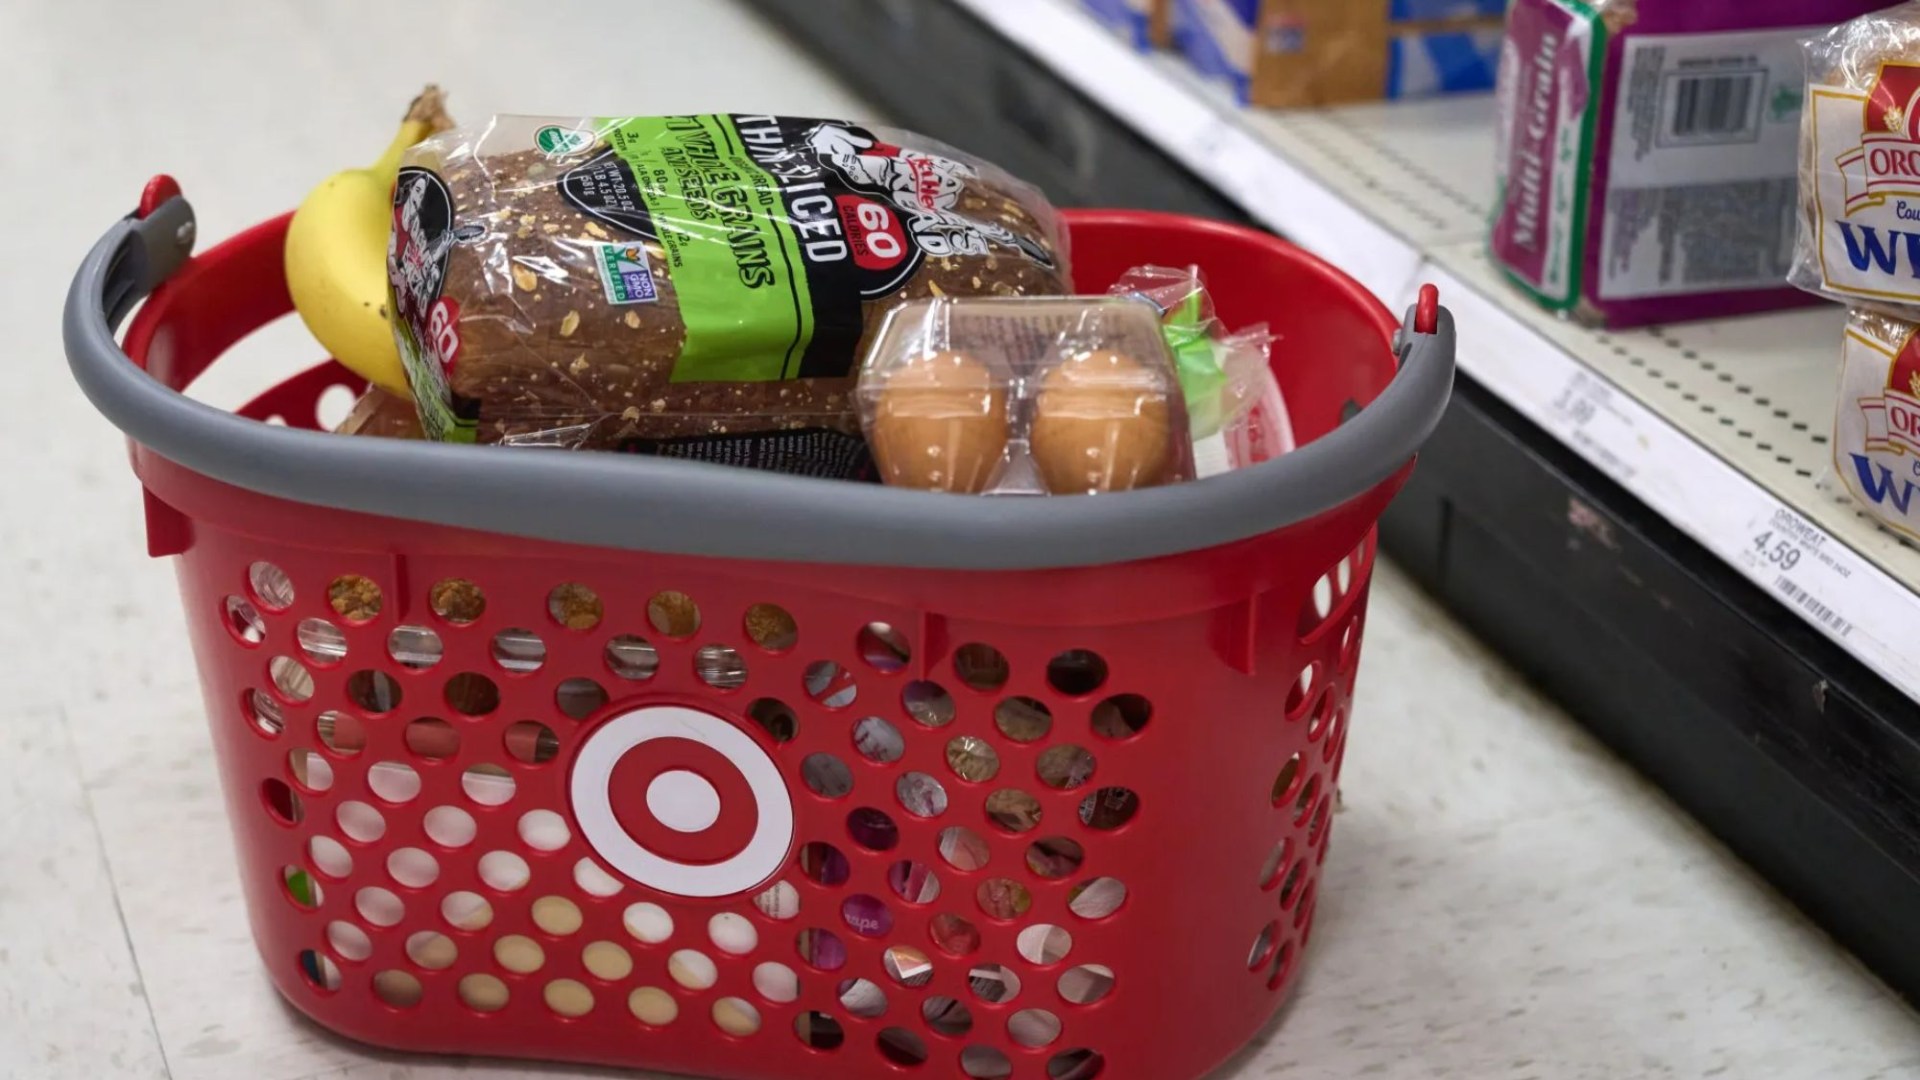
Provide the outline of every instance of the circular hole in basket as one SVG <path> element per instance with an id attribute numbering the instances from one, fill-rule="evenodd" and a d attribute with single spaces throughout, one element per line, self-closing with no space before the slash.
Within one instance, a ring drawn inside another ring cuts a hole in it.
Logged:
<path id="1" fill-rule="evenodd" d="M 1098 789 L 1085 798 L 1079 806 L 1079 818 L 1087 827 L 1097 830 L 1110 830 L 1119 828 L 1132 820 L 1139 808 L 1139 796 L 1132 790 L 1126 787 L 1110 786 Z"/>
<path id="2" fill-rule="evenodd" d="M 269 738 L 278 738 L 285 730 L 284 711 L 279 701 L 265 691 L 252 689 L 243 697 L 242 708 L 254 730 Z"/>
<path id="3" fill-rule="evenodd" d="M 404 744 L 415 755 L 428 760 L 447 760 L 457 755 L 460 747 L 461 737 L 459 731 L 445 720 L 433 717 L 421 717 L 409 722 L 403 732 Z"/>
<path id="4" fill-rule="evenodd" d="M 605 647 L 604 656 L 606 667 L 617 677 L 629 680 L 643 680 L 652 678 L 659 668 L 659 654 L 656 648 L 644 638 L 636 635 L 619 635 L 610 640 Z"/>
<path id="5" fill-rule="evenodd" d="M 284 700 L 293 703 L 303 703 L 311 699 L 314 693 L 314 682 L 310 671 L 297 660 L 286 656 L 275 656 L 269 662 L 268 668 L 272 684 Z"/>
<path id="6" fill-rule="evenodd" d="M 1292 967 L 1293 947 L 1291 942 L 1284 942 L 1275 954 L 1270 969 L 1267 985 L 1270 990 L 1277 990 L 1283 985 Z"/>
<path id="7" fill-rule="evenodd" d="M 509 725 L 503 733 L 503 745 L 510 757 L 524 764 L 539 765 L 553 760 L 559 749 L 559 741 L 552 729 L 537 721 L 521 720 Z"/>
<path id="8" fill-rule="evenodd" d="M 1032 843 L 1026 851 L 1026 861 L 1029 868 L 1036 876 L 1045 879 L 1060 879 L 1070 877 L 1078 872 L 1084 861 L 1085 855 L 1083 845 L 1067 837 L 1053 836 L 1043 838 Z"/>
<path id="9" fill-rule="evenodd" d="M 882 937 L 892 931 L 894 918 L 886 906 L 879 898 L 862 893 L 848 897 L 841 905 L 843 922 L 858 935 L 869 937 Z"/>
<path id="10" fill-rule="evenodd" d="M 1295 817 L 1294 824 L 1303 824 L 1319 796 L 1322 785 L 1320 774 L 1316 774 L 1309 777 L 1301 788 L 1294 802 Z"/>
<path id="11" fill-rule="evenodd" d="M 1021 988 L 1021 980 L 1011 968 L 997 963 L 976 964 L 969 972 L 968 983 L 974 994 L 988 1003 L 1000 1003 L 1010 1001 L 1017 997 Z"/>
<path id="12" fill-rule="evenodd" d="M 529 883 L 530 869 L 525 859 L 515 853 L 497 850 L 488 852 L 479 859 L 477 866 L 478 876 L 487 887 L 501 892 L 519 891 Z"/>
<path id="13" fill-rule="evenodd" d="M 812 1050 L 831 1051 L 839 1049 L 845 1043 L 845 1033 L 841 1024 L 829 1014 L 812 1009 L 797 1015 L 794 1024 L 794 1030 L 801 1043 Z"/>
<path id="14" fill-rule="evenodd" d="M 920 905 L 931 903 L 940 895 L 940 882 L 933 869 L 925 864 L 907 859 L 901 859 L 890 865 L 887 876 L 889 886 L 896 895 L 909 904 Z"/>
<path id="15" fill-rule="evenodd" d="M 870 807 L 858 807 L 849 813 L 847 819 L 847 832 L 857 845 L 872 851 L 889 851 L 899 843 L 899 828 L 891 817 L 883 811 Z"/>
<path id="16" fill-rule="evenodd" d="M 855 723 L 852 730 L 852 737 L 855 748 L 867 759 L 879 764 L 891 764 L 900 760 L 905 750 L 905 741 L 899 730 L 887 720 L 877 716 L 869 716 Z"/>
<path id="17" fill-rule="evenodd" d="M 556 690 L 555 699 L 556 705 L 563 714 L 574 720 L 584 720 L 608 703 L 609 693 L 603 686 L 591 679 L 577 677 L 564 680 Z"/>
<path id="18" fill-rule="evenodd" d="M 306 949 L 297 953 L 297 964 L 304 980 L 315 989 L 330 993 L 338 990 L 342 982 L 341 973 L 332 959 L 313 949 Z"/>
<path id="19" fill-rule="evenodd" d="M 335 780 L 332 764 L 323 755 L 305 748 L 294 748 L 288 752 L 288 770 L 299 786 L 312 792 L 325 792 L 331 788 Z"/>
<path id="20" fill-rule="evenodd" d="M 493 660 L 504 670 L 513 674 L 527 674 L 537 671 L 544 665 L 547 655 L 547 647 L 543 639 L 531 630 L 515 627 L 498 631 L 491 640 L 490 651 Z"/>
<path id="21" fill-rule="evenodd" d="M 1114 972 L 1108 966 L 1096 964 L 1085 964 L 1069 969 L 1062 973 L 1057 982 L 1057 989 L 1061 997 L 1071 1004 L 1082 1005 L 1092 1004 L 1106 997 L 1112 991 L 1115 981 Z"/>
<path id="22" fill-rule="evenodd" d="M 952 722 L 956 715 L 955 701 L 949 692 L 935 682 L 918 680 L 907 684 L 902 693 L 902 703 L 910 718 L 917 723 L 930 728 L 940 728 Z"/>
<path id="23" fill-rule="evenodd" d="M 945 750 L 946 761 L 953 773 L 963 780 L 976 783 L 990 781 L 999 773 L 1000 763 L 998 753 L 986 740 L 970 735 L 959 735 L 948 741 Z"/>
<path id="24" fill-rule="evenodd" d="M 353 673 L 347 678 L 346 689 L 348 701 L 369 714 L 385 714 L 397 709 L 404 694 L 399 683 L 385 672 L 369 669 L 364 669 Z"/>
<path id="25" fill-rule="evenodd" d="M 317 736 L 328 751 L 341 758 L 350 758 L 357 755 L 366 745 L 365 725 L 358 718 L 343 712 L 329 710 L 320 714 L 316 721 Z"/>
<path id="26" fill-rule="evenodd" d="M 1295 791 L 1295 786 L 1301 773 L 1302 755 L 1295 751 L 1283 764 L 1273 784 L 1271 791 L 1272 806 L 1282 809 Z"/>
<path id="27" fill-rule="evenodd" d="M 343 879 L 352 873 L 353 859 L 347 848 L 329 836 L 315 835 L 308 841 L 308 853 L 310 861 L 321 874 L 334 879 Z"/>
<path id="28" fill-rule="evenodd" d="M 883 1029 L 876 1038 L 876 1048 L 885 1060 L 897 1066 L 914 1067 L 924 1064 L 928 1059 L 928 1051 L 924 1039 L 907 1029 L 895 1026 Z"/>
<path id="29" fill-rule="evenodd" d="M 1321 695 L 1312 712 L 1307 731 L 1309 741 L 1317 741 L 1328 731 L 1337 707 L 1335 695 L 1330 692 Z"/>
<path id="30" fill-rule="evenodd" d="M 902 774 L 895 783 L 896 795 L 901 805 L 910 815 L 923 818 L 937 817 L 945 812 L 949 806 L 947 792 L 938 779 L 926 773 L 916 771 Z"/>
<path id="31" fill-rule="evenodd" d="M 924 986 L 931 981 L 934 971 L 930 958 L 919 949 L 905 945 L 892 945 L 882 953 L 882 965 L 888 976 L 904 987 L 915 988 Z"/>
<path id="32" fill-rule="evenodd" d="M 543 989 L 543 1001 L 552 1012 L 561 1017 L 576 1018 L 587 1015 L 595 1007 L 595 1000 L 590 989 L 578 980 L 563 978 L 550 981 Z"/>
<path id="33" fill-rule="evenodd" d="M 257 646 L 264 641 L 266 630 L 265 621 L 253 603 L 237 595 L 228 595 L 224 600 L 223 609 L 227 628 L 236 642 L 249 647 Z"/>
<path id="34" fill-rule="evenodd" d="M 289 865 L 282 867 L 280 877 L 286 895 L 298 907 L 304 910 L 314 910 L 324 901 L 324 891 L 319 881 L 302 868 Z"/>
<path id="35" fill-rule="evenodd" d="M 269 778 L 261 784 L 261 794 L 262 802 L 272 818 L 283 825 L 296 825 L 304 818 L 303 804 L 298 794 L 284 781 L 277 778 Z"/>
<path id="36" fill-rule="evenodd" d="M 1139 734 L 1151 720 L 1152 706 L 1148 699 L 1136 694 L 1119 694 L 1105 699 L 1096 705 L 1092 711 L 1091 726 L 1097 736 L 1112 740 L 1124 740 Z"/>
<path id="37" fill-rule="evenodd" d="M 885 992 L 878 984 L 863 978 L 842 980 L 837 986 L 836 995 L 841 1006 L 852 1015 L 867 1019 L 875 1019 L 885 1014 L 889 1003 Z"/>
<path id="38" fill-rule="evenodd" d="M 712 1007 L 711 1014 L 714 1023 L 724 1034 L 743 1038 L 757 1033 L 760 1029 L 762 1022 L 759 1010 L 749 1002 L 739 997 L 724 997 L 717 1000 Z"/>
<path id="39" fill-rule="evenodd" d="M 379 616 L 383 606 L 383 595 L 380 586 L 370 578 L 356 574 L 347 574 L 334 578 L 328 589 L 329 604 L 339 617 L 350 624 L 361 624 L 369 622 Z"/>
<path id="40" fill-rule="evenodd" d="M 1002 734 L 1016 742 L 1034 742 L 1043 738 L 1051 731 L 1052 719 L 1051 712 L 1045 704 L 1031 697 L 1012 697 L 1001 702 L 995 707 L 994 716 L 995 725 Z"/>
<path id="41" fill-rule="evenodd" d="M 1007 1022 L 1008 1035 L 1019 1045 L 1029 1048 L 1041 1048 L 1057 1041 L 1064 1027 L 1058 1016 L 1047 1010 L 1030 1008 L 1014 1013 Z"/>
<path id="42" fill-rule="evenodd" d="M 356 800 L 348 800 L 340 804 L 335 811 L 336 822 L 342 833 L 351 840 L 361 843 L 375 843 L 385 835 L 386 825 L 384 816 L 370 804 Z"/>
<path id="43" fill-rule="evenodd" d="M 1362 617 L 1357 614 L 1348 620 L 1343 631 L 1338 650 L 1338 663 L 1343 670 L 1350 671 L 1355 667 L 1361 636 Z"/>
<path id="44" fill-rule="evenodd" d="M 858 689 L 851 672 L 833 661 L 822 660 L 809 664 L 803 675 L 803 686 L 808 697 L 825 707 L 832 709 L 846 708 L 857 699 Z"/>
<path id="45" fill-rule="evenodd" d="M 991 822 L 1000 828 L 1016 833 L 1029 831 L 1038 826 L 1043 814 L 1041 804 L 1033 795 L 1018 789 L 1000 789 L 989 794 L 984 803 L 984 811 Z"/>
<path id="46" fill-rule="evenodd" d="M 797 889 L 787 881 L 779 881 L 754 896 L 753 902 L 757 910 L 769 918 L 778 921 L 785 921 L 796 917 L 800 909 L 800 897 Z"/>
<path id="47" fill-rule="evenodd" d="M 1047 670 L 1048 683 L 1057 692 L 1068 697 L 1080 697 L 1092 694 L 1106 682 L 1110 668 L 1102 656 L 1092 651 L 1076 649 L 1063 652 L 1050 661 Z"/>
<path id="48" fill-rule="evenodd" d="M 1008 878 L 990 878 L 980 883 L 976 890 L 976 900 L 981 910 L 988 918 L 1003 921 L 1009 921 L 1023 917 L 1031 908 L 1033 902 L 1031 892 L 1023 884 Z"/>
<path id="49" fill-rule="evenodd" d="M 447 578 L 437 582 L 429 589 L 429 606 L 436 616 L 454 625 L 468 625 L 480 619 L 487 608 L 484 592 L 472 581 L 462 578 Z"/>
<path id="50" fill-rule="evenodd" d="M 963 1037 L 972 1030 L 973 1017 L 970 1009 L 963 1001 L 947 996 L 934 996 L 926 999 L 921 1006 L 921 1014 L 928 1027 L 937 1034 L 951 1038 Z"/>
<path id="51" fill-rule="evenodd" d="M 1303 604 L 1299 618 L 1298 632 L 1301 637 L 1308 637 L 1324 622 L 1332 610 L 1336 596 L 1333 578 L 1331 572 L 1320 575 L 1312 587 L 1307 602 Z M 1345 560 L 1340 564 L 1344 568 Z"/>
<path id="52" fill-rule="evenodd" d="M 1307 664 L 1301 671 L 1295 682 L 1290 686 L 1285 705 L 1285 714 L 1288 720 L 1297 720 L 1303 715 L 1318 681 L 1318 664 Z"/>
<path id="53" fill-rule="evenodd" d="M 965 956 L 977 951 L 981 946 L 982 938 L 977 926 L 963 917 L 948 912 L 935 916 L 929 925 L 929 936 L 934 945 L 942 951 L 952 956 Z"/>
<path id="54" fill-rule="evenodd" d="M 863 661 L 879 672 L 889 674 L 905 670 L 911 659 L 911 646 L 905 634 L 888 623 L 871 621 L 859 633 L 856 640 L 856 648 Z"/>
<path id="55" fill-rule="evenodd" d="M 405 941 L 405 953 L 412 962 L 427 970 L 443 970 L 453 965 L 458 960 L 458 948 L 453 939 L 437 931 L 425 930 L 413 933 Z"/>
<path id="56" fill-rule="evenodd" d="M 352 962 L 362 962 L 372 955 L 372 941 L 365 931 L 352 923 L 341 920 L 334 920 L 326 927 L 327 941 L 330 948 L 342 958 Z"/>
<path id="57" fill-rule="evenodd" d="M 386 865 L 388 873 L 397 883 L 409 888 L 425 888 L 433 884 L 439 877 L 440 869 L 438 861 L 429 853 L 417 847 L 404 847 L 395 850 L 388 855 Z"/>
<path id="58" fill-rule="evenodd" d="M 847 764 L 835 755 L 821 752 L 808 755 L 801 763 L 802 780 L 812 792 L 825 798 L 836 799 L 846 796 L 853 789 L 853 775 Z"/>
<path id="59" fill-rule="evenodd" d="M 1048 1062 L 1047 1073 L 1049 1080 L 1094 1080 L 1104 1071 L 1104 1057 L 1095 1051 L 1084 1048 L 1075 1048 L 1055 1054 Z"/>
<path id="60" fill-rule="evenodd" d="M 752 922 L 744 916 L 730 912 L 721 912 L 712 916 L 707 923 L 708 936 L 713 945 L 723 953 L 733 956 L 744 956 L 752 953 L 759 945 L 758 931 Z"/>
<path id="61" fill-rule="evenodd" d="M 1252 944 L 1245 962 L 1249 971 L 1259 972 L 1271 957 L 1280 931 L 1279 923 L 1270 921 L 1259 931 Z"/>
<path id="62" fill-rule="evenodd" d="M 582 965 L 593 977 L 610 982 L 625 979 L 633 972 L 634 964 L 631 954 L 624 947 L 609 941 L 592 941 L 582 949 L 581 958 Z M 579 928 L 577 919 L 574 924 L 574 929 Z M 546 898 L 554 901 L 561 898 Z"/>
<path id="63" fill-rule="evenodd" d="M 747 665 L 741 654 L 731 647 L 722 645 L 706 645 L 697 650 L 694 659 L 694 668 L 699 679 L 715 689 L 725 691 L 737 690 L 746 684 L 748 676 Z"/>
<path id="64" fill-rule="evenodd" d="M 797 1000 L 799 995 L 799 978 L 797 972 L 785 964 L 770 961 L 757 964 L 752 973 L 752 981 L 756 992 L 765 999 L 776 1004 L 790 1004 Z"/>
<path id="65" fill-rule="evenodd" d="M 358 890 L 355 895 L 355 908 L 364 922 L 382 928 L 398 925 L 405 917 L 405 906 L 399 896 L 390 890 L 379 886 L 367 886 Z"/>
<path id="66" fill-rule="evenodd" d="M 623 886 L 617 878 L 590 859 L 582 858 L 575 863 L 574 870 L 575 885 L 590 895 L 603 898 L 612 897 L 622 891 Z"/>
<path id="67" fill-rule="evenodd" d="M 845 944 L 831 931 L 819 928 L 808 928 L 800 931 L 796 936 L 796 950 L 802 961 L 819 970 L 826 971 L 838 970 L 846 964 L 847 956 Z"/>
<path id="68" fill-rule="evenodd" d="M 749 639 L 760 648 L 774 652 L 782 652 L 793 648 L 798 638 L 797 622 L 787 610 L 777 604 L 767 603 L 757 603 L 748 608 L 744 617 L 744 628 Z"/>
<path id="69" fill-rule="evenodd" d="M 570 582 L 555 586 L 548 594 L 547 611 L 555 623 L 571 631 L 589 631 L 598 626 L 604 616 L 604 605 L 596 592 L 586 585 Z"/>
<path id="70" fill-rule="evenodd" d="M 373 764 L 368 770 L 367 783 L 374 795 L 388 803 L 403 804 L 411 801 L 419 795 L 422 785 L 418 772 L 410 766 L 400 762 L 382 761 Z"/>
<path id="71" fill-rule="evenodd" d="M 395 663 L 411 670 L 426 670 L 439 662 L 444 654 L 444 645 L 439 634 L 430 628 L 416 625 L 403 625 L 394 628 L 389 634 L 387 645 L 389 654 Z"/>
<path id="72" fill-rule="evenodd" d="M 574 901 L 564 896 L 544 896 L 535 900 L 531 908 L 531 916 L 535 924 L 542 932 L 559 937 L 568 936 L 579 931 L 584 922 L 583 912 Z"/>
<path id="73" fill-rule="evenodd" d="M 656 632 L 674 639 L 684 639 L 690 637 L 699 630 L 701 623 L 700 609 L 687 594 L 677 591 L 662 591 L 651 598 L 647 606 L 648 621 Z"/>
<path id="74" fill-rule="evenodd" d="M 462 890 L 453 892 L 444 897 L 440 906 L 441 915 L 449 925 L 461 930 L 472 931 L 483 929 L 492 923 L 493 915 L 492 906 L 488 900 L 474 892 Z"/>
<path id="75" fill-rule="evenodd" d="M 653 1027 L 664 1027 L 678 1018 L 679 1006 L 673 995 L 664 989 L 649 986 L 635 989 L 628 997 L 628 1007 L 631 1014 L 643 1024 Z"/>
<path id="76" fill-rule="evenodd" d="M 535 809 L 523 814 L 517 822 L 517 831 L 521 841 L 533 850 L 545 852 L 557 851 L 566 846 L 572 837 L 564 816 L 551 810 Z"/>
<path id="77" fill-rule="evenodd" d="M 1312 917 L 1317 899 L 1317 882 L 1309 882 L 1305 888 L 1300 901 L 1293 913 L 1293 925 L 1297 930 L 1304 926 Z M 1303 944 L 1305 940 L 1304 934 L 1302 940 Z"/>
<path id="78" fill-rule="evenodd" d="M 953 663 L 955 674 L 963 684 L 974 690 L 992 692 L 1004 687 L 1010 676 L 1010 667 L 1006 657 L 997 649 L 982 643 L 971 643 L 962 646 L 955 651 Z"/>
<path id="79" fill-rule="evenodd" d="M 851 864 L 845 855 L 834 845 L 821 841 L 812 841 L 802 846 L 797 857 L 800 868 L 804 876 L 819 884 L 831 887 L 844 884 L 851 874 Z"/>
<path id="80" fill-rule="evenodd" d="M 951 826 L 942 830 L 938 839 L 938 849 L 943 859 L 956 869 L 965 872 L 978 870 L 986 866 L 990 857 L 990 848 L 986 840 L 973 830 L 963 826 Z"/>
<path id="81" fill-rule="evenodd" d="M 1273 847 L 1262 866 L 1258 880 L 1259 888 L 1263 891 L 1270 891 L 1278 884 L 1281 870 L 1290 854 L 1291 840 L 1284 838 Z"/>
<path id="82" fill-rule="evenodd" d="M 1057 963 L 1068 956 L 1072 948 L 1073 940 L 1070 932 L 1057 925 L 1041 923 L 1028 926 L 1021 930 L 1016 939 L 1016 949 L 1022 958 L 1030 963 L 1043 966 Z"/>
<path id="83" fill-rule="evenodd" d="M 1303 859 L 1294 863 L 1286 874 L 1279 891 L 1279 903 L 1283 910 L 1290 909 L 1297 895 L 1307 861 Z"/>
<path id="84" fill-rule="evenodd" d="M 621 919 L 628 933 L 643 944 L 661 944 L 670 939 L 674 931 L 674 922 L 670 913 L 658 904 L 643 901 L 630 904 L 624 911 Z"/>
<path id="85" fill-rule="evenodd" d="M 464 847 L 474 842 L 474 834 L 480 833 L 480 826 L 474 822 L 474 816 L 459 807 L 433 807 L 420 820 L 420 828 L 426 829 L 426 838 L 443 847 Z"/>
<path id="86" fill-rule="evenodd" d="M 963 1075 L 976 1080 L 1004 1080 L 1012 1075 L 1013 1068 L 1012 1063 L 1003 1052 L 995 1048 L 975 1045 L 964 1047 L 960 1056 L 960 1064 Z"/>
<path id="87" fill-rule="evenodd" d="M 446 703 L 456 711 L 468 716 L 481 716 L 492 712 L 499 707 L 500 696 L 497 685 L 487 676 L 472 672 L 463 672 L 448 679 L 445 689 Z M 510 727 L 509 748 L 513 746 Z"/>
<path id="88" fill-rule="evenodd" d="M 1068 908 L 1070 912 L 1079 917 L 1090 920 L 1097 920 L 1110 916 L 1124 904 L 1127 896 L 1127 887 L 1120 879 L 1108 876 L 1091 879 L 1074 887 L 1069 893 Z"/>
<path id="89" fill-rule="evenodd" d="M 248 581 L 253 600 L 262 608 L 271 612 L 281 612 L 291 607 L 295 598 L 294 587 L 288 575 L 275 564 L 265 561 L 258 561 L 251 564 L 248 571 Z"/>
<path id="90" fill-rule="evenodd" d="M 774 743 L 782 744 L 790 741 L 797 736 L 799 724 L 797 716 L 792 708 L 783 702 L 773 698 L 758 698 L 747 706 L 747 715 L 762 728 Z"/>
<path id="91" fill-rule="evenodd" d="M 1091 779 L 1097 764 L 1094 755 L 1082 747 L 1071 745 L 1055 745 L 1042 752 L 1036 763 L 1036 774 L 1043 784 L 1057 790 L 1070 790 L 1081 786 Z"/>
<path id="92" fill-rule="evenodd" d="M 490 974 L 476 973 L 463 976 L 457 984 L 457 994 L 462 1003 L 477 1012 L 488 1013 L 499 1011 L 508 1003 L 510 993 L 506 984 L 499 978 Z"/>
<path id="93" fill-rule="evenodd" d="M 296 640 L 303 654 L 316 665 L 326 667 L 343 661 L 349 651 L 344 631 L 330 621 L 319 618 L 309 617 L 301 620 L 296 626 Z"/>
<path id="94" fill-rule="evenodd" d="M 525 935 L 509 934 L 496 939 L 493 945 L 494 961 L 507 971 L 517 974 L 530 974 L 539 970 L 544 966 L 546 959 L 544 947 L 540 943 Z"/>
<path id="95" fill-rule="evenodd" d="M 1307 829 L 1306 842 L 1310 848 L 1318 845 L 1324 833 L 1328 815 L 1329 806 L 1333 800 L 1331 796 L 1319 800 L 1308 823 Z"/>

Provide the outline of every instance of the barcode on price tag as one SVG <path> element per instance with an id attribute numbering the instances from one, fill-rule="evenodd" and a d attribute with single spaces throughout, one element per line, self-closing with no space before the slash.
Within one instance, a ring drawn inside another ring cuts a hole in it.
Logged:
<path id="1" fill-rule="evenodd" d="M 1799 606 L 1837 636 L 1846 636 L 1852 627 L 1851 623 L 1785 575 L 1775 581 L 1775 588 Z"/>

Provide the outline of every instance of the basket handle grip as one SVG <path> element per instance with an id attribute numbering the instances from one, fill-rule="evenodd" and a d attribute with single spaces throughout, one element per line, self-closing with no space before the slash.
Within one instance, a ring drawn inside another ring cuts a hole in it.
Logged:
<path id="1" fill-rule="evenodd" d="M 71 354 L 77 331 L 93 331 L 86 345 L 99 345 L 98 335 L 103 332 L 105 348 L 118 352 L 111 336 L 130 310 L 188 261 L 198 231 L 194 212 L 170 177 L 161 175 L 149 182 L 139 209 L 117 222 L 89 253 L 67 301 L 62 325 Z M 94 312 L 104 315 L 104 321 L 84 317 Z M 77 301 L 85 309 L 76 313 Z"/>

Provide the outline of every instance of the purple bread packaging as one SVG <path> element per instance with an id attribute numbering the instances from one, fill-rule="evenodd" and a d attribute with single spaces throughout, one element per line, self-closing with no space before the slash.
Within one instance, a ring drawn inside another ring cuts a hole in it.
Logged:
<path id="1" fill-rule="evenodd" d="M 1803 42 L 1833 25 L 1885 6 L 1880 0 L 1514 0 L 1500 69 L 1496 208 L 1490 236 L 1490 255 L 1512 281 L 1543 305 L 1590 324 L 1621 327 L 1744 314 L 1797 305 L 1811 298 L 1787 284 L 1795 244 L 1799 131 L 1804 98 Z"/>

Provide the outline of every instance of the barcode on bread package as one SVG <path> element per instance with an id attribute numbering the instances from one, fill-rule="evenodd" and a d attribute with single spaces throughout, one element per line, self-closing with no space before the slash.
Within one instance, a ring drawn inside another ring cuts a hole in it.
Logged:
<path id="1" fill-rule="evenodd" d="M 1671 99 L 1665 110 L 1669 118 L 1664 132 L 1671 143 L 1684 144 L 1710 140 L 1757 138 L 1759 118 L 1755 107 L 1759 102 L 1759 91 L 1767 82 L 1765 70 L 1752 69 L 1725 73 L 1683 74 L 1667 80 L 1662 93 Z"/>

